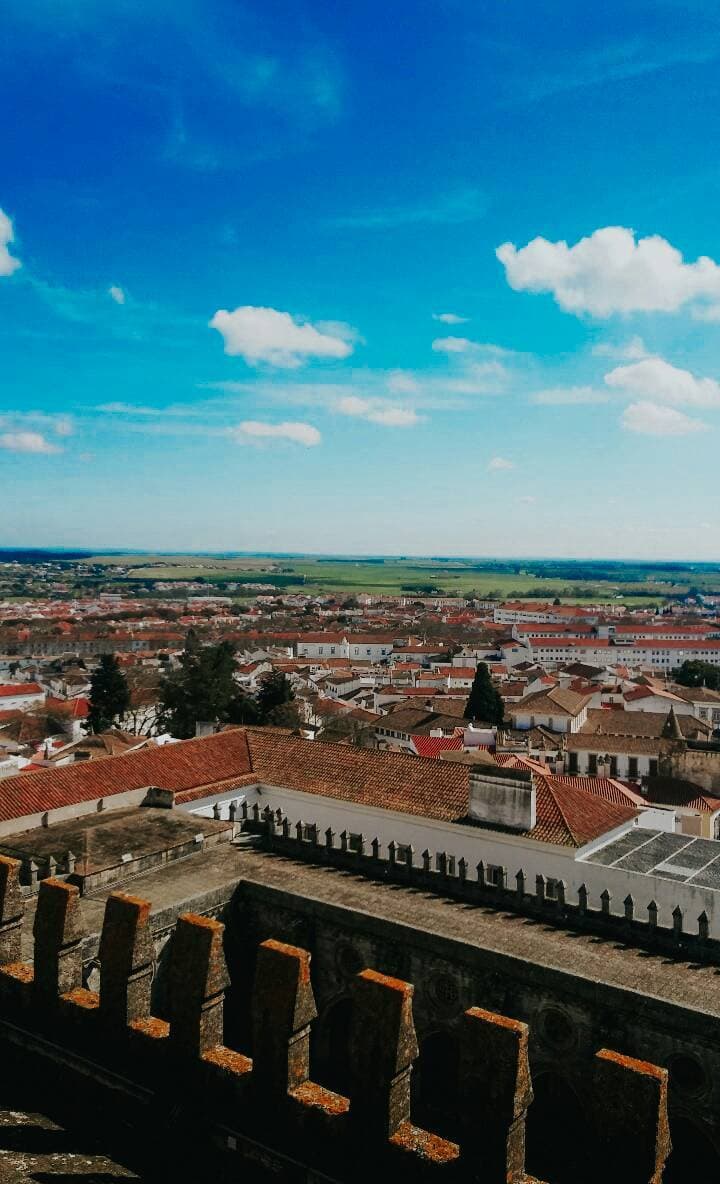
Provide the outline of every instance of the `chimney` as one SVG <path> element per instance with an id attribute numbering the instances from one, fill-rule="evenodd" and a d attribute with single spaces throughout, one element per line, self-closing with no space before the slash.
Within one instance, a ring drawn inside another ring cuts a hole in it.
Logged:
<path id="1" fill-rule="evenodd" d="M 531 772 L 524 770 L 498 768 L 489 772 L 472 769 L 469 775 L 469 816 L 486 825 L 526 832 L 534 827 L 536 819 L 536 793 Z"/>
<path id="2" fill-rule="evenodd" d="M 195 737 L 200 738 L 210 736 L 215 733 L 215 725 L 214 721 L 205 721 L 197 720 L 195 727 Z"/>

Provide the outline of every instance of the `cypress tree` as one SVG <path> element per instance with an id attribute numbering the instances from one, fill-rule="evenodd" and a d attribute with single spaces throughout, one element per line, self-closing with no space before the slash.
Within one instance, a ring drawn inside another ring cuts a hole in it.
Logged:
<path id="1" fill-rule="evenodd" d="M 502 698 L 492 682 L 488 668 L 485 663 L 479 663 L 476 672 L 464 712 L 464 718 L 470 720 L 479 720 L 483 722 L 498 725 L 502 723 L 504 716 L 504 706 Z"/>
<path id="2" fill-rule="evenodd" d="M 98 665 L 91 678 L 90 703 L 88 722 L 92 731 L 98 733 L 106 730 L 115 724 L 130 708 L 130 693 L 127 680 L 114 654 L 103 654 Z"/>

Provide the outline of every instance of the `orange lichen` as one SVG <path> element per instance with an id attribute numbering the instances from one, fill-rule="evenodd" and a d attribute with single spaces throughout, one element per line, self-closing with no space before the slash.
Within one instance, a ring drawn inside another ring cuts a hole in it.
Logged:
<path id="1" fill-rule="evenodd" d="M 302 1105 L 321 1110 L 329 1115 L 340 1115 L 348 1112 L 350 1107 L 349 1099 L 325 1088 L 311 1081 L 307 1081 L 289 1091 L 291 1097 Z"/>
<path id="2" fill-rule="evenodd" d="M 637 1073 L 643 1073 L 661 1081 L 667 1076 L 667 1070 L 647 1061 L 639 1060 L 608 1049 L 602 1049 L 596 1053 L 597 1058 L 608 1063 L 612 1063 L 625 1070 Z"/>
<path id="3" fill-rule="evenodd" d="M 404 1150 L 412 1152 L 427 1160 L 437 1163 L 446 1163 L 459 1159 L 460 1149 L 458 1145 L 437 1135 L 417 1127 L 405 1120 L 400 1125 L 395 1133 L 389 1140 L 391 1144 Z"/>
<path id="4" fill-rule="evenodd" d="M 217 932 L 222 932 L 224 928 L 222 923 L 211 918 L 191 913 L 186 913 L 180 916 L 178 920 L 195 926 L 199 926 L 213 930 Z"/>
<path id="5" fill-rule="evenodd" d="M 216 1066 L 229 1073 L 240 1076 L 250 1073 L 252 1069 L 252 1060 L 240 1053 L 221 1045 L 216 1045 L 202 1054 L 202 1060 Z"/>
<path id="6" fill-rule="evenodd" d="M 99 1008 L 100 1003 L 100 999 L 98 994 L 84 988 L 76 988 L 64 994 L 60 998 L 84 1010 L 90 1011 Z"/>
<path id="7" fill-rule="evenodd" d="M 402 993 L 406 995 L 412 995 L 414 991 L 413 985 L 397 978 L 383 974 L 377 971 L 370 969 L 366 969 L 359 973 L 358 977 L 367 981 L 377 983 L 385 987 Z"/>
<path id="8" fill-rule="evenodd" d="M 168 1022 L 152 1016 L 131 1020 L 128 1026 L 133 1030 L 152 1039 L 163 1039 L 169 1037 L 170 1026 Z"/>
<path id="9" fill-rule="evenodd" d="M 113 897 L 120 900 L 124 903 L 135 908 L 142 918 L 146 918 L 150 913 L 151 903 L 145 899 L 137 897 L 127 893 L 118 891 L 112 894 Z"/>
<path id="10" fill-rule="evenodd" d="M 466 1016 L 479 1019 L 494 1026 L 501 1027 L 514 1033 L 521 1036 L 526 1030 L 526 1026 L 521 1022 L 502 1015 L 491 1012 L 478 1007 L 471 1007 L 465 1012 Z"/>
<path id="11" fill-rule="evenodd" d="M 269 939 L 262 943 L 262 946 L 275 952 L 286 958 L 296 961 L 299 965 L 299 976 L 300 982 L 304 984 L 310 982 L 310 972 L 309 968 L 310 960 L 310 956 L 308 952 L 298 947 L 273 939 Z"/>
<path id="12" fill-rule="evenodd" d="M 21 962 L 3 964 L 0 968 L 0 974 L 24 983 L 29 983 L 33 981 L 34 977 L 33 965 Z"/>

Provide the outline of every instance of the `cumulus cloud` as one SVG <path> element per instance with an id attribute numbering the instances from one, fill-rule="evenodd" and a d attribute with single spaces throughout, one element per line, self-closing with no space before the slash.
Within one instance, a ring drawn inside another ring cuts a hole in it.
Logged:
<path id="1" fill-rule="evenodd" d="M 228 433 L 237 443 L 245 443 L 257 440 L 273 439 L 278 440 L 287 440 L 301 444 L 307 447 L 318 445 L 321 441 L 321 433 L 313 425 L 303 422 L 286 421 L 275 424 L 249 420 L 242 422 L 235 427 L 228 429 Z"/>
<path id="2" fill-rule="evenodd" d="M 217 311 L 210 322 L 210 327 L 218 330 L 224 339 L 225 353 L 234 356 L 242 356 L 247 363 L 254 365 L 265 362 L 278 367 L 295 368 L 310 358 L 327 358 L 344 359 L 353 351 L 352 339 L 357 335 L 347 326 L 340 327 L 334 322 L 331 333 L 294 317 L 289 313 L 266 307 L 242 306 L 231 312 L 223 309 Z"/>
<path id="3" fill-rule="evenodd" d="M 50 442 L 42 433 L 31 431 L 19 431 L 15 432 L 8 432 L 0 434 L 0 447 L 7 450 L 19 452 L 52 454 L 62 451 L 60 447 Z"/>
<path id="4" fill-rule="evenodd" d="M 639 362 L 615 368 L 605 375 L 605 383 L 610 387 L 627 393 L 632 396 L 647 397 L 654 401 L 680 406 L 720 407 L 720 384 L 714 379 L 697 377 L 689 371 L 674 366 L 659 357 L 649 357 Z"/>
<path id="5" fill-rule="evenodd" d="M 371 422 L 390 427 L 402 427 L 413 426 L 420 422 L 421 418 L 414 409 L 398 407 L 385 404 L 377 400 L 370 400 L 349 394 L 339 399 L 334 408 L 341 414 L 365 419 Z"/>
<path id="6" fill-rule="evenodd" d="M 608 402 L 610 397 L 607 392 L 588 386 L 576 386 L 565 388 L 561 387 L 544 389 L 531 395 L 531 402 L 542 405 L 588 405 Z"/>
<path id="7" fill-rule="evenodd" d="M 434 352 L 453 353 L 462 353 L 467 352 L 476 348 L 476 344 L 470 340 L 462 337 L 449 336 L 449 337 L 435 339 L 432 343 L 432 348 Z"/>
<path id="8" fill-rule="evenodd" d="M 433 313 L 432 318 L 437 321 L 450 325 L 456 325 L 466 323 L 470 319 L 451 312 L 446 312 L 444 313 Z"/>
<path id="9" fill-rule="evenodd" d="M 720 268 L 710 257 L 702 256 L 692 263 L 686 263 L 680 251 L 659 235 L 636 239 L 635 231 L 624 227 L 612 226 L 599 229 L 570 247 L 565 240 L 553 242 L 539 236 L 520 249 L 508 241 L 497 248 L 496 255 L 505 268 L 507 281 L 513 289 L 537 293 L 550 292 L 563 310 L 576 314 L 588 313 L 598 317 L 641 311 L 675 311 L 692 300 L 720 301 Z"/>
<path id="10" fill-rule="evenodd" d="M 509 470 L 515 468 L 514 462 L 501 456 L 495 456 L 488 462 L 488 469 L 491 471 L 498 471 Z"/>
<path id="11" fill-rule="evenodd" d="M 641 401 L 629 405 L 624 412 L 621 421 L 623 428 L 637 433 L 656 436 L 670 436 L 685 435 L 708 429 L 708 425 L 703 421 L 695 419 L 674 408 L 647 401 Z"/>
<path id="12" fill-rule="evenodd" d="M 8 247 L 14 240 L 14 231 L 12 221 L 4 211 L 0 208 L 0 276 L 9 276 L 22 266 L 20 260 L 10 254 Z"/>
<path id="13" fill-rule="evenodd" d="M 126 295 L 124 291 L 120 286 L 113 285 L 108 288 L 108 294 L 114 302 L 120 305 L 124 305 L 126 301 Z"/>

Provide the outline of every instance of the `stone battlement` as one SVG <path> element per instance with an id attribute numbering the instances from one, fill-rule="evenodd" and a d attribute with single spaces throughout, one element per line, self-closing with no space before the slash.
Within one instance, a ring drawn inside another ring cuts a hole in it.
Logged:
<path id="1" fill-rule="evenodd" d="M 694 918 L 688 918 L 678 904 L 664 921 L 657 905 L 652 899 L 642 910 L 631 894 L 618 901 L 606 888 L 593 900 L 585 884 L 571 897 L 564 880 L 538 875 L 531 881 L 522 869 L 480 862 L 474 867 L 444 851 L 416 850 L 411 846 L 391 841 L 384 850 L 376 837 L 369 842 L 365 835 L 325 830 L 306 820 L 292 821 L 280 812 L 243 804 L 243 831 L 260 836 L 267 850 L 311 863 L 327 865 L 372 879 L 430 892 L 454 900 L 508 911 L 581 932 L 590 933 L 653 952 L 706 965 L 720 965 L 720 941 L 709 936 L 709 918 L 704 911 Z"/>
<path id="2" fill-rule="evenodd" d="M 408 1182 L 441 1176 L 455 1180 L 531 1184 L 525 1170 L 525 1123 L 533 1098 L 528 1057 L 529 1025 L 476 1005 L 463 1012 L 457 1140 L 453 1141 L 413 1123 L 410 1079 L 418 1056 L 412 984 L 368 967 L 352 976 L 347 1093 L 336 1092 L 312 1079 L 310 1054 L 316 1009 L 308 950 L 273 938 L 258 943 L 250 1001 L 251 1056 L 225 1044 L 228 978 L 222 922 L 188 913 L 177 920 L 168 951 L 166 1015 L 156 1018 L 150 1010 L 154 958 L 149 902 L 117 891 L 107 898 L 99 950 L 99 991 L 83 988 L 79 889 L 54 877 L 41 882 L 35 915 L 33 964 L 20 961 L 24 903 L 17 861 L 0 856 L 0 1045 L 21 1052 L 33 1066 L 61 1062 L 68 1078 L 83 1079 L 115 1099 L 124 1096 L 148 1116 L 166 1111 L 170 1099 L 185 1109 L 195 1137 L 223 1149 L 258 1179 L 323 1179 L 354 1182 L 387 1169 Z M 605 1048 L 595 1054 L 592 1076 L 597 1118 L 595 1143 L 588 1149 L 586 1179 L 624 1184 L 659 1184 L 670 1148 L 667 1108 L 667 1070 Z"/>

